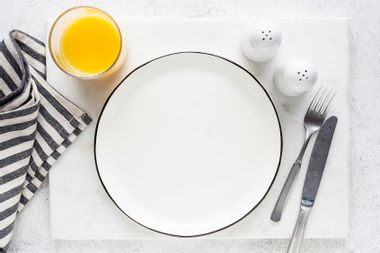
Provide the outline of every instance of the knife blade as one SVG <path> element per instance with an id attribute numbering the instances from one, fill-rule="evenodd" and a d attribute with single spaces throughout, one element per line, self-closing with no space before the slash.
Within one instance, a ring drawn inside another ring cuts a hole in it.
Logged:
<path id="1" fill-rule="evenodd" d="M 323 174 L 336 126 L 338 120 L 336 116 L 331 116 L 325 121 L 320 130 L 316 139 L 312 152 L 309 163 L 303 188 L 300 211 L 292 237 L 288 247 L 288 253 L 296 253 L 300 252 L 301 247 L 306 226 L 309 214 L 315 202 L 316 197 Z"/>
<path id="2" fill-rule="evenodd" d="M 337 117 L 333 116 L 326 120 L 321 129 L 316 139 L 310 159 L 302 193 L 302 204 L 308 206 L 313 206 L 319 187 L 322 177 L 329 152 L 332 140 L 337 122 Z"/>

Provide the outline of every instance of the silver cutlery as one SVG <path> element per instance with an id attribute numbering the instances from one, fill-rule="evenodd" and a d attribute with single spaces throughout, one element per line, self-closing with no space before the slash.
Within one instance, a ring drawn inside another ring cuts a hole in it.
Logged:
<path id="1" fill-rule="evenodd" d="M 304 118 L 305 138 L 303 145 L 300 152 L 289 173 L 285 183 L 279 196 L 271 216 L 271 220 L 277 222 L 281 219 L 281 217 L 286 201 L 291 190 L 293 184 L 298 174 L 301 167 L 302 160 L 307 146 L 313 134 L 319 130 L 326 116 L 328 108 L 334 96 L 335 91 L 329 88 L 325 87 L 321 87 L 316 94 L 311 102 L 309 107 L 306 113 Z"/>
<path id="2" fill-rule="evenodd" d="M 338 120 L 336 116 L 332 116 L 323 124 L 315 142 L 309 163 L 307 172 L 303 188 L 301 204 L 299 215 L 288 249 L 287 253 L 299 253 L 301 248 L 308 217 L 314 204 L 318 190 L 323 174 L 335 129 Z"/>

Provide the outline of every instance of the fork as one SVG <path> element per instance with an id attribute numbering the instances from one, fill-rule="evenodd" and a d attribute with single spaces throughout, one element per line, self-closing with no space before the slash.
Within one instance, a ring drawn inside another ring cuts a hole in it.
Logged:
<path id="1" fill-rule="evenodd" d="M 281 219 L 282 212 L 289 194 L 292 188 L 292 186 L 300 170 L 303 157 L 307 146 L 313 134 L 319 130 L 327 114 L 327 110 L 335 94 L 335 91 L 329 88 L 321 86 L 311 102 L 309 107 L 305 115 L 304 119 L 305 137 L 303 145 L 299 154 L 296 160 L 293 164 L 280 194 L 278 198 L 275 206 L 271 216 L 271 220 L 277 222 Z"/>

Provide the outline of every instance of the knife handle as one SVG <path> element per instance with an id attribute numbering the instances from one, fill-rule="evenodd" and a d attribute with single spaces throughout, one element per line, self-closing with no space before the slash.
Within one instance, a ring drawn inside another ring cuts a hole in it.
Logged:
<path id="1" fill-rule="evenodd" d="M 289 244 L 287 252 L 290 253 L 299 253 L 301 249 L 302 244 L 305 230 L 309 214 L 311 210 L 311 207 L 310 207 L 302 205 L 301 206 L 299 214 L 293 233 L 291 240 Z"/>

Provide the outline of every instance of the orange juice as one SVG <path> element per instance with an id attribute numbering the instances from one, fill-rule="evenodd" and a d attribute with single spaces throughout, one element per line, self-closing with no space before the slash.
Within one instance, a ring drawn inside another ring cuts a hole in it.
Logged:
<path id="1" fill-rule="evenodd" d="M 77 19 L 70 23 L 63 32 L 61 39 L 61 50 L 63 58 L 71 67 L 82 73 L 92 75 L 101 73 L 109 69 L 115 62 L 120 54 L 121 46 L 121 37 L 118 27 L 110 21 L 98 15 L 88 15 Z"/>

